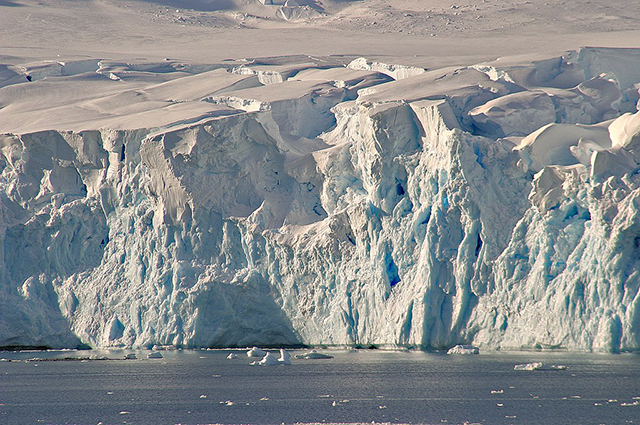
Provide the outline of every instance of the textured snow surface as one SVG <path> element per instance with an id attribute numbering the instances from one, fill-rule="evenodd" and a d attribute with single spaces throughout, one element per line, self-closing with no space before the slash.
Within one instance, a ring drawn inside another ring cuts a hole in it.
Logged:
<path id="1" fill-rule="evenodd" d="M 323 66 L 293 62 L 282 81 L 261 81 L 232 67 L 188 73 L 170 68 L 160 83 L 139 77 L 129 90 L 120 88 L 130 71 L 120 71 L 121 80 L 111 80 L 95 70 L 84 75 L 82 92 L 93 91 L 93 98 L 64 90 L 71 75 L 13 84 L 0 88 L 6 132 L 12 124 L 24 130 L 1 135 L 1 273 L 0 311 L 14 313 L 0 315 L 0 345 L 99 346 L 234 346 L 288 344 L 380 345 L 441 348 L 463 343 L 492 348 L 551 346 L 611 351 L 640 349 L 640 200 L 640 115 L 636 109 L 640 68 L 617 67 L 615 61 L 638 57 L 623 50 L 588 48 L 549 60 L 509 66 L 508 61 L 413 74 L 380 74 L 380 66 Z M 82 106 L 91 116 L 89 129 L 69 122 L 69 113 L 48 113 L 39 121 L 18 125 L 9 121 L 44 95 L 43 85 L 59 85 L 65 101 L 43 100 L 39 107 L 55 110 Z M 137 126 L 139 113 L 155 115 L 156 126 Z M 118 104 L 127 109 L 116 126 L 112 116 Z M 179 105 L 184 111 L 175 116 L 161 112 Z M 109 115 L 95 105 L 109 104 Z"/>
<path id="2" fill-rule="evenodd" d="M 576 21 L 550 19 L 556 8 L 537 0 L 512 7 L 496 1 L 444 7 L 432 1 L 305 2 L 300 6 L 261 5 L 253 1 L 200 1 L 195 9 L 181 10 L 186 1 L 146 2 L 103 1 L 83 3 L 58 1 L 52 6 L 20 0 L 0 4 L 0 162 L 0 346 L 115 347 L 330 345 L 446 348 L 468 343 L 481 349 L 550 348 L 614 351 L 640 350 L 640 49 L 585 48 L 556 55 L 529 54 L 478 63 L 471 58 L 549 43 L 550 38 L 522 37 L 510 24 L 541 34 L 540 18 L 565 35 L 557 43 L 575 44 L 577 28 L 589 24 L 604 32 L 625 23 L 633 35 L 637 24 L 614 1 L 610 10 L 565 5 Z M 275 42 L 287 41 L 287 48 L 250 56 Z M 457 32 L 475 35 L 464 42 L 437 37 Z M 74 59 L 41 59 L 43 48 Z M 16 28 L 28 20 L 31 30 L 18 40 Z M 148 59 L 164 53 L 200 59 Z M 383 53 L 366 56 L 373 44 Z M 77 42 L 76 50 L 54 50 Z"/>

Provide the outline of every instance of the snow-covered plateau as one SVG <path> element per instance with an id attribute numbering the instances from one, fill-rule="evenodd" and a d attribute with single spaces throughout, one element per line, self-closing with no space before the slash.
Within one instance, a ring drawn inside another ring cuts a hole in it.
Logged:
<path id="1" fill-rule="evenodd" d="M 40 63 L 3 67 L 0 101 L 0 346 L 96 347 L 326 345 L 446 348 L 470 343 L 483 349 L 562 348 L 616 352 L 640 350 L 640 49 L 585 48 L 547 59 L 504 59 L 475 65 L 426 70 L 354 58 L 286 57 L 195 66 L 172 61 L 144 65 L 100 60 Z"/>

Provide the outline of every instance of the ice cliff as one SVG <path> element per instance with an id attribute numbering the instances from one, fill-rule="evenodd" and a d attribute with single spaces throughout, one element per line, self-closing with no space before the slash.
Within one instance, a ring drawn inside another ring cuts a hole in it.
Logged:
<path id="1" fill-rule="evenodd" d="M 231 67 L 157 69 L 150 83 L 139 68 L 107 72 L 96 60 L 94 71 L 16 84 L 16 77 L 0 89 L 0 120 L 5 120 L 0 141 L 0 346 L 147 346 L 167 344 L 189 347 L 316 344 L 402 346 L 439 349 L 467 342 L 484 348 L 559 347 L 580 350 L 619 351 L 640 350 L 640 95 L 640 52 L 636 50 L 587 48 L 546 60 L 504 60 L 468 67 L 421 71 L 363 60 L 328 66 L 296 60 Z M 71 100 L 50 100 L 51 120 L 27 124 L 17 119 L 31 99 L 77 79 L 96 88 L 91 98 L 84 92 Z M 69 120 L 70 113 L 83 114 L 81 119 Z"/>

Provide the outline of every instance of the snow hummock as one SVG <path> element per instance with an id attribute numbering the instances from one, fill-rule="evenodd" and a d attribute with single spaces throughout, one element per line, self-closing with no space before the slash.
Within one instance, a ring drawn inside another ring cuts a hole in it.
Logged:
<path id="1" fill-rule="evenodd" d="M 374 61 L 370 61 L 363 57 L 352 60 L 346 67 L 355 70 L 376 71 L 388 75 L 395 80 L 403 79 L 424 73 L 425 69 L 417 67 L 402 65 L 390 64 Z"/>

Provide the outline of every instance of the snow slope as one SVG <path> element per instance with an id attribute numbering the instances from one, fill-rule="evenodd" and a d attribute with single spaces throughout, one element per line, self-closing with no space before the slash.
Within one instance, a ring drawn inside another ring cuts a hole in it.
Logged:
<path id="1" fill-rule="evenodd" d="M 581 350 L 621 351 L 640 349 L 640 233 L 638 207 L 640 156 L 640 49 L 582 48 L 555 55 L 549 52 L 493 59 L 505 47 L 485 46 L 479 61 L 470 63 L 472 56 L 434 57 L 432 66 L 413 56 L 398 60 L 389 53 L 365 56 L 356 51 L 327 57 L 312 43 L 307 54 L 289 54 L 275 47 L 262 57 L 206 60 L 126 57 L 138 47 L 115 56 L 84 38 L 63 61 L 35 59 L 37 47 L 48 44 L 31 37 L 24 57 L 10 56 L 13 46 L 0 49 L 0 194 L 0 346 L 231 346 L 319 344 L 446 348 L 463 343 L 491 349 L 559 346 Z M 213 19 L 230 32 L 238 20 L 252 20 L 258 34 L 283 33 L 293 24 L 302 34 L 344 26 L 348 16 L 376 16 L 384 5 L 374 1 L 349 4 L 311 2 L 297 6 L 310 13 L 303 21 L 283 20 L 274 6 L 238 1 L 201 1 L 182 14 L 204 22 Z M 157 11 L 186 7 L 186 2 L 103 2 L 94 2 L 104 16 L 128 10 L 116 25 L 156 16 L 149 37 L 159 37 L 168 24 Z M 432 13 L 439 4 L 397 1 L 389 8 L 407 14 Z M 88 12 L 62 1 L 47 17 L 61 22 Z M 28 2 L 0 2 L 0 9 L 17 18 L 36 10 Z M 192 36 L 187 17 L 175 39 Z M 180 42 L 172 39 L 166 50 L 175 52 Z M 446 9 L 466 14 L 466 5 Z M 132 39 L 130 31 L 112 35 Z"/>

